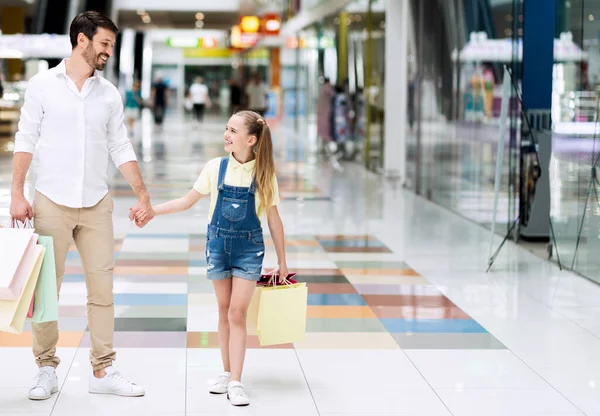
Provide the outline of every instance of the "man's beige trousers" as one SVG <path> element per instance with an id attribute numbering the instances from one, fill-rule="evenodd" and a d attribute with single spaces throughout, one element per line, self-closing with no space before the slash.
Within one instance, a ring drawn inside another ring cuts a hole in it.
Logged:
<path id="1" fill-rule="evenodd" d="M 66 257 L 73 239 L 83 263 L 87 293 L 87 305 L 88 325 L 92 346 L 90 356 L 92 366 L 95 371 L 111 366 L 116 355 L 113 349 L 114 329 L 114 307 L 113 284 L 114 256 L 114 237 L 112 217 L 114 206 L 111 196 L 107 194 L 97 205 L 87 208 L 76 209 L 58 205 L 42 194 L 36 191 L 33 209 L 36 234 L 53 237 L 54 243 L 57 283 L 59 294 L 64 275 Z M 59 358 L 55 355 L 59 334 L 57 321 L 32 325 L 33 331 L 33 350 L 38 366 L 57 366 L 60 362 Z"/>

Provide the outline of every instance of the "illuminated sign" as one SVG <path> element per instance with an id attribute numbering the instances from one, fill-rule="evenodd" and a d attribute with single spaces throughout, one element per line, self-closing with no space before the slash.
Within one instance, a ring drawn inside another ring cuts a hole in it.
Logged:
<path id="1" fill-rule="evenodd" d="M 286 47 L 290 49 L 294 49 L 299 48 L 301 49 L 305 47 L 305 39 L 303 38 L 298 39 L 297 37 L 288 37 L 286 40 Z"/>
<path id="2" fill-rule="evenodd" d="M 208 49 L 215 48 L 217 45 L 217 40 L 213 37 L 204 37 L 206 38 L 202 38 L 201 43 L 202 47 Z"/>
<path id="3" fill-rule="evenodd" d="M 233 57 L 235 52 L 229 49 L 217 48 L 213 49 L 197 48 L 192 49 L 184 49 L 183 52 L 185 58 L 225 58 L 229 59 Z M 255 59 L 269 59 L 269 51 L 266 49 L 257 49 L 249 52 L 247 57 Z"/>
<path id="4" fill-rule="evenodd" d="M 176 48 L 194 48 L 200 46 L 200 39 L 195 37 L 169 37 L 166 42 L 170 46 Z"/>
<path id="5" fill-rule="evenodd" d="M 242 32 L 245 33 L 258 33 L 258 32 L 260 28 L 260 19 L 256 16 L 243 16 L 240 21 L 240 25 L 239 26 Z"/>
<path id="6" fill-rule="evenodd" d="M 263 30 L 262 30 L 265 35 L 278 35 L 281 27 L 281 21 L 278 15 L 274 14 L 266 14 L 263 19 Z"/>
<path id="7" fill-rule="evenodd" d="M 244 49 L 249 48 L 253 46 L 257 43 L 258 37 L 258 33 L 243 33 L 240 27 L 236 25 L 232 27 L 230 37 L 230 43 L 232 48 L 239 49 Z"/>
<path id="8" fill-rule="evenodd" d="M 195 38 L 197 37 L 169 37 L 166 42 L 170 46 L 176 48 L 196 48 L 200 47 L 209 49 L 217 47 L 217 39 L 213 37 Z"/>

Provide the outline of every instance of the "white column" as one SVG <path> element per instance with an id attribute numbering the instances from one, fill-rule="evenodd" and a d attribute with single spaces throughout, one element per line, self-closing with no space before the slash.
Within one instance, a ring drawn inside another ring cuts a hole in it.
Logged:
<path id="1" fill-rule="evenodd" d="M 105 78 L 118 87 L 119 79 L 119 75 L 114 73 L 114 69 L 116 60 L 114 59 L 109 59 L 109 60 L 103 74 Z M 119 25 L 118 18 L 119 13 L 119 9 L 113 6 L 110 11 L 110 18 L 115 24 Z M 80 12 L 82 7 L 84 7 L 83 2 L 79 6 Z M 75 1 L 81 2 L 81 0 L 77 0 Z"/>
<path id="2" fill-rule="evenodd" d="M 131 89 L 133 85 L 135 50 L 135 40 L 136 32 L 132 29 L 124 29 L 122 32 L 120 54 L 120 68 L 119 66 L 120 75 L 117 81 L 119 83 L 119 87 L 125 89 L 123 90 Z"/>
<path id="3" fill-rule="evenodd" d="M 178 109 L 182 109 L 185 100 L 185 96 L 187 92 L 186 90 L 185 77 L 185 62 L 180 62 L 177 67 L 177 71 L 178 77 L 177 83 L 178 87 L 177 92 L 177 103 Z"/>
<path id="4" fill-rule="evenodd" d="M 146 30 L 143 43 L 142 73 L 141 74 L 141 95 L 144 100 L 148 100 L 150 97 L 153 80 L 152 77 L 153 55 L 153 38 L 152 34 Z"/>
<path id="5" fill-rule="evenodd" d="M 67 18 L 65 20 L 65 29 L 64 33 L 69 34 L 70 30 L 70 26 L 75 17 L 80 13 L 81 7 L 81 1 L 79 0 L 70 0 L 69 3 Z"/>
<path id="6" fill-rule="evenodd" d="M 406 180 L 406 137 L 407 115 L 407 90 L 408 48 L 409 0 L 386 1 L 385 58 L 385 127 L 384 172 L 386 177 Z"/>

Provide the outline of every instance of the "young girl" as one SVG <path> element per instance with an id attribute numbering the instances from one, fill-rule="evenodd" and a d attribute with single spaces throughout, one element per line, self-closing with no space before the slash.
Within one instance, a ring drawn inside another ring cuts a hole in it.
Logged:
<path id="1" fill-rule="evenodd" d="M 282 284 L 288 274 L 285 254 L 283 225 L 278 212 L 279 195 L 272 152 L 271 130 L 258 113 L 242 110 L 231 117 L 224 133 L 225 149 L 231 156 L 209 161 L 191 190 L 185 196 L 153 207 L 156 215 L 164 215 L 183 211 L 190 208 L 205 195 L 210 194 L 209 224 L 206 243 L 207 278 L 213 281 L 219 309 L 219 319 L 218 334 L 224 370 L 209 388 L 210 393 L 219 394 L 225 393 L 234 406 L 244 406 L 250 404 L 241 381 L 246 346 L 246 314 L 258 280 L 261 276 L 265 249 L 260 219 L 261 215 L 266 212 L 269 228 L 277 253 L 279 268 L 275 273 Z M 143 221 L 146 213 L 142 211 L 135 216 L 137 221 Z"/>

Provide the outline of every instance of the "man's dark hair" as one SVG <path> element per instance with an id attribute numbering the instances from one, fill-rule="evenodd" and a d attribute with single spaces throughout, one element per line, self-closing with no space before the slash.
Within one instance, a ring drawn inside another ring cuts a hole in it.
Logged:
<path id="1" fill-rule="evenodd" d="M 119 30 L 115 23 L 105 15 L 99 12 L 93 11 L 87 11 L 78 15 L 72 22 L 70 28 L 70 39 L 73 50 L 77 45 L 77 38 L 79 33 L 83 33 L 90 41 L 96 33 L 99 27 L 110 31 L 118 35 Z"/>

